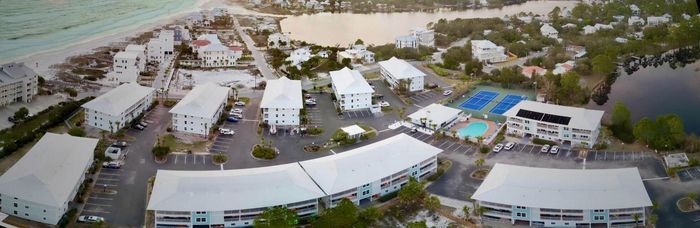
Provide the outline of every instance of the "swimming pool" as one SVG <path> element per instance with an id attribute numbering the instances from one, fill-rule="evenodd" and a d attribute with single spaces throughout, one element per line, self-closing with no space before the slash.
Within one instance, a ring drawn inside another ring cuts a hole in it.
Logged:
<path id="1" fill-rule="evenodd" d="M 488 128 L 488 124 L 484 122 L 474 122 L 469 124 L 465 127 L 458 129 L 458 134 L 460 138 L 464 138 L 467 136 L 471 138 L 479 137 L 484 135 Z"/>

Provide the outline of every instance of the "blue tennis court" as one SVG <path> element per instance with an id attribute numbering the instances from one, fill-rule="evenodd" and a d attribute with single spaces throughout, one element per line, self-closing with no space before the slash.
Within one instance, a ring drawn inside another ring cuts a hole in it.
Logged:
<path id="1" fill-rule="evenodd" d="M 484 108 L 490 102 L 499 95 L 499 93 L 491 91 L 481 90 L 483 91 L 480 91 L 476 94 L 468 99 L 460 105 L 460 107 L 468 109 L 476 110 L 478 111 Z"/>
<path id="2" fill-rule="evenodd" d="M 498 114 L 500 115 L 504 113 L 521 101 L 527 99 L 527 96 L 513 95 L 507 95 L 506 97 L 502 99 L 499 103 L 490 110 L 490 113 Z"/>

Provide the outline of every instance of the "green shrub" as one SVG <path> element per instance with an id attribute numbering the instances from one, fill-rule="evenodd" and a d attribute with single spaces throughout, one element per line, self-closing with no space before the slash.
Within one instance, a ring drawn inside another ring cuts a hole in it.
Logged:
<path id="1" fill-rule="evenodd" d="M 257 144 L 254 148 L 252 153 L 254 157 L 262 159 L 266 159 L 269 160 L 273 159 L 277 156 L 276 151 L 272 148 L 264 146 L 258 145 Z"/>
<path id="2" fill-rule="evenodd" d="M 483 153 L 487 153 L 491 151 L 491 150 L 490 148 L 486 146 L 482 146 L 480 149 L 480 152 Z"/>
<path id="3" fill-rule="evenodd" d="M 440 177 L 445 173 L 445 170 L 443 169 L 437 169 L 436 173 L 432 175 L 431 175 L 426 179 L 429 181 L 434 181 L 438 179 Z"/>
<path id="4" fill-rule="evenodd" d="M 167 107 L 173 107 L 177 102 L 178 101 L 171 99 L 167 99 L 169 100 L 164 101 L 163 105 Z"/>
<path id="5" fill-rule="evenodd" d="M 216 163 L 225 163 L 227 160 L 228 159 L 226 155 L 219 153 L 217 154 L 215 154 L 212 156 L 212 160 Z"/>
<path id="6" fill-rule="evenodd" d="M 77 210 L 76 208 L 72 208 L 74 209 L 70 209 L 66 214 L 65 213 L 59 222 L 57 226 L 61 228 L 65 228 L 75 217 L 77 214 Z"/>
<path id="7" fill-rule="evenodd" d="M 398 191 L 394 191 L 396 192 L 392 192 L 380 197 L 379 199 L 378 197 L 378 201 L 381 202 L 385 202 L 390 200 L 396 197 L 397 195 L 398 197 Z"/>
<path id="8" fill-rule="evenodd" d="M 600 144 L 595 144 L 593 148 L 596 150 L 603 150 L 608 148 L 608 145 L 604 143 L 598 143 Z"/>
<path id="9" fill-rule="evenodd" d="M 689 159 L 688 165 L 691 167 L 696 166 L 698 166 L 700 163 L 700 161 L 697 159 Z"/>
<path id="10" fill-rule="evenodd" d="M 311 135 L 319 135 L 323 133 L 324 131 L 324 129 L 320 128 L 309 128 L 308 130 L 307 128 L 307 133 Z"/>
<path id="11" fill-rule="evenodd" d="M 86 136 L 86 132 L 81 128 L 77 127 L 72 127 L 68 132 L 69 135 L 79 137 L 84 137 Z"/>
<path id="12" fill-rule="evenodd" d="M 170 152 L 170 147 L 166 146 L 155 146 L 154 148 L 153 146 L 152 152 L 155 157 L 159 159 L 161 159 L 168 155 Z"/>
<path id="13" fill-rule="evenodd" d="M 547 140 L 538 138 L 535 138 L 531 141 L 535 144 L 542 145 L 548 144 L 546 145 L 557 145 L 557 143 L 552 141 Z"/>
<path id="14" fill-rule="evenodd" d="M 78 94 L 77 90 L 74 89 L 74 88 L 66 87 L 68 88 L 64 88 L 64 92 L 68 93 L 70 97 L 76 97 Z"/>

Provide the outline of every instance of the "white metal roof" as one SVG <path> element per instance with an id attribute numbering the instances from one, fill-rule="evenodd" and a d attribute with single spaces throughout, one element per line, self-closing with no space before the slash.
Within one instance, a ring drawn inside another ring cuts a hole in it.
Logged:
<path id="1" fill-rule="evenodd" d="M 424 77 L 425 73 L 416 68 L 404 60 L 399 59 L 393 56 L 391 59 L 379 62 L 380 67 L 384 69 L 396 79 L 407 79 L 417 77 Z"/>
<path id="2" fill-rule="evenodd" d="M 571 118 L 567 126 L 579 129 L 594 130 L 600 125 L 601 118 L 603 117 L 604 111 L 586 109 L 582 108 L 542 103 L 540 102 L 523 100 L 504 113 L 503 115 L 509 117 L 515 117 L 519 110 L 523 109 L 548 114 L 552 114 Z"/>
<path id="3" fill-rule="evenodd" d="M 345 66 L 343 69 L 336 71 L 330 71 L 330 75 L 332 82 L 336 89 L 338 94 L 349 94 L 370 93 L 375 92 L 366 80 L 359 71 L 355 70 L 351 70 Z"/>
<path id="4" fill-rule="evenodd" d="M 357 125 L 352 125 L 350 126 L 349 126 L 341 128 L 341 130 L 345 132 L 349 135 L 358 135 L 363 133 L 366 132 L 363 128 Z"/>
<path id="5" fill-rule="evenodd" d="M 473 46 L 479 49 L 494 49 L 501 46 L 496 45 L 496 44 L 489 40 L 472 40 L 470 41 L 472 45 Z"/>
<path id="6" fill-rule="evenodd" d="M 569 209 L 613 209 L 643 207 L 652 206 L 651 201 L 643 184 L 637 168 L 605 169 L 582 170 L 578 169 L 559 169 L 528 167 L 502 164 L 498 163 L 494 166 L 483 182 L 471 197 L 476 200 L 513 205 L 538 208 Z"/>
<path id="7" fill-rule="evenodd" d="M 66 134 L 46 133 L 22 158 L 0 177 L 0 194 L 4 194 L 40 204 L 61 208 L 65 202 L 72 201 L 71 193 L 80 180 L 85 168 L 92 162 L 93 155 L 98 139 L 71 136 Z"/>
<path id="8" fill-rule="evenodd" d="M 415 120 L 419 120 L 425 117 L 427 122 L 431 122 L 439 125 L 440 124 L 451 120 L 457 117 L 462 111 L 459 109 L 454 108 L 445 106 L 440 104 L 436 104 L 434 103 L 419 110 L 409 115 L 408 117 Z"/>
<path id="9" fill-rule="evenodd" d="M 153 190 L 148 205 L 148 210 L 189 211 L 217 211 L 258 208 L 282 205 L 320 198 L 325 195 L 297 163 L 248 169 L 205 171 L 186 171 L 158 170 Z"/>
<path id="10" fill-rule="evenodd" d="M 400 134 L 390 138 L 368 145 L 330 156 L 299 162 L 312 179 L 323 189 L 326 194 L 333 194 L 366 184 L 394 174 L 439 154 L 442 150 L 405 134 Z"/>
<path id="11" fill-rule="evenodd" d="M 125 83 L 90 101 L 82 105 L 83 108 L 95 110 L 114 116 L 117 116 L 122 114 L 130 107 L 154 92 L 155 88 L 141 86 L 135 83 Z"/>
<path id="12" fill-rule="evenodd" d="M 266 86 L 264 94 L 261 103 L 261 108 L 296 108 L 300 109 L 303 108 L 302 96 L 301 81 L 297 80 L 291 80 L 286 77 L 284 77 L 274 80 L 269 80 L 266 82 Z"/>
<path id="13" fill-rule="evenodd" d="M 131 44 L 126 46 L 125 51 L 132 51 L 141 52 L 145 52 L 146 48 L 146 46 L 144 45 L 139 45 Z"/>
<path id="14" fill-rule="evenodd" d="M 207 118 L 213 117 L 219 109 L 220 106 L 225 105 L 231 90 L 227 87 L 218 86 L 212 83 L 207 83 L 195 87 L 169 111 L 170 113 Z"/>
<path id="15" fill-rule="evenodd" d="M 114 59 L 136 59 L 138 56 L 138 52 L 132 51 L 121 51 L 117 53 L 116 53 L 114 57 Z"/>

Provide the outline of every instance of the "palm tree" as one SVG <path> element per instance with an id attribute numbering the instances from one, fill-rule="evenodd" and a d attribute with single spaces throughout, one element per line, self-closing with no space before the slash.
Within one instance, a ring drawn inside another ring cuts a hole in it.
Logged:
<path id="1" fill-rule="evenodd" d="M 486 161 L 482 158 L 475 160 L 474 162 L 477 167 L 478 168 L 482 166 L 485 162 Z"/>
<path id="2" fill-rule="evenodd" d="M 451 132 L 450 130 L 452 137 L 456 138 L 457 136 L 457 131 L 455 129 L 451 129 Z"/>
<path id="3" fill-rule="evenodd" d="M 476 137 L 478 144 L 482 144 L 483 140 L 484 140 L 483 136 L 478 136 Z"/>

